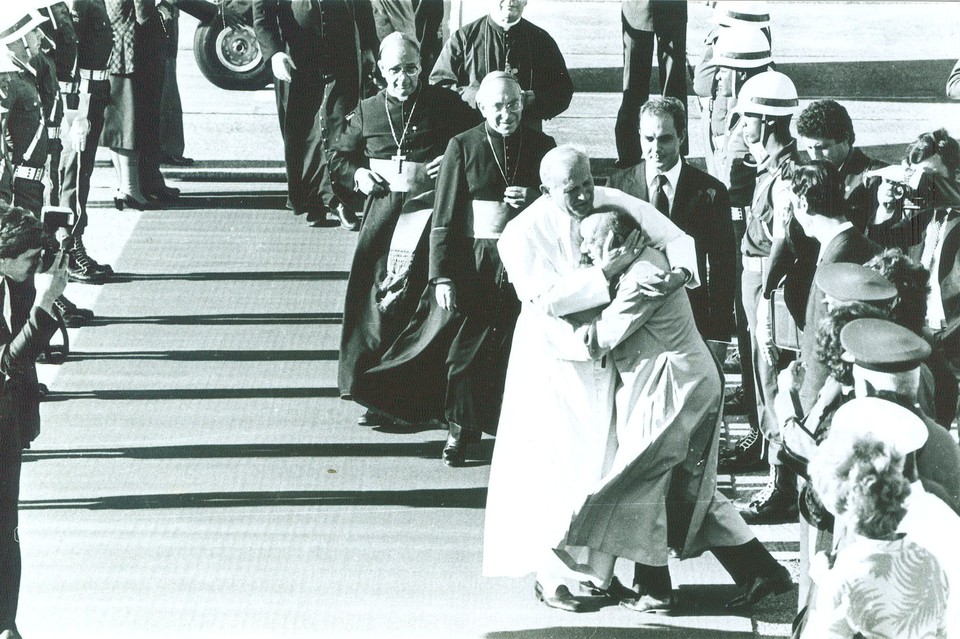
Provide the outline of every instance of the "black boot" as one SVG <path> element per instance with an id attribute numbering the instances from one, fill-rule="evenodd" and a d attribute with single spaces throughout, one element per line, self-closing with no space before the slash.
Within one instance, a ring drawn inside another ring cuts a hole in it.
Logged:
<path id="1" fill-rule="evenodd" d="M 448 426 L 449 430 L 447 440 L 441 457 L 444 464 L 451 467 L 459 467 L 463 465 L 465 460 L 464 449 L 466 444 L 464 436 L 465 432 L 461 425 L 451 421 Z"/>
<path id="2" fill-rule="evenodd" d="M 749 432 L 738 440 L 731 448 L 720 451 L 717 469 L 719 473 L 728 474 L 734 474 L 747 473 L 762 470 L 766 465 L 764 451 L 765 440 L 758 429 L 752 427 Z"/>
<path id="3" fill-rule="evenodd" d="M 772 594 L 777 595 L 787 592 L 794 587 L 789 571 L 773 558 L 769 551 L 755 538 L 741 546 L 712 548 L 712 552 L 742 590 L 740 594 L 727 604 L 728 609 L 751 605 Z"/>
<path id="4" fill-rule="evenodd" d="M 747 524 L 773 524 L 792 523 L 798 521 L 798 503 L 797 474 L 785 466 L 772 466 L 773 476 L 767 486 L 756 495 L 745 510 L 739 511 Z"/>

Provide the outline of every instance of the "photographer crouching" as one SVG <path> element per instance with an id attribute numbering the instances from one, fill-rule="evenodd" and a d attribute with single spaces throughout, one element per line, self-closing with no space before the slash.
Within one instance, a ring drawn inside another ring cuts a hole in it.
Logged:
<path id="1" fill-rule="evenodd" d="M 18 503 L 22 452 L 39 433 L 40 425 L 38 385 L 35 360 L 60 326 L 54 315 L 54 305 L 67 283 L 67 254 L 62 250 L 53 249 L 50 236 L 40 221 L 23 209 L 0 203 L 0 273 L 3 277 L 0 287 L 0 305 L 3 317 L 0 327 L 0 457 L 0 639 L 20 639 L 15 623 L 20 583 L 21 563 L 18 533 Z"/>

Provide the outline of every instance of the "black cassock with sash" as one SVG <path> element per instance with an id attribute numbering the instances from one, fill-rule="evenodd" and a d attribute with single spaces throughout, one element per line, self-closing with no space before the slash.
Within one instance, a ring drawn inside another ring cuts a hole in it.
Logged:
<path id="1" fill-rule="evenodd" d="M 345 130 L 333 145 L 330 161 L 332 174 L 342 185 L 353 188 L 357 168 L 370 168 L 391 182 L 391 190 L 388 194 L 368 197 L 347 286 L 339 362 L 339 387 L 342 398 L 351 398 L 356 376 L 375 365 L 384 351 L 407 325 L 426 283 L 429 228 L 436 182 L 425 174 L 424 164 L 441 155 L 451 137 L 475 124 L 479 117 L 450 90 L 425 85 L 402 103 L 383 91 L 362 101 L 350 116 Z"/>
<path id="2" fill-rule="evenodd" d="M 454 137 L 446 150 L 437 182 L 437 193 L 430 236 L 430 281 L 451 280 L 456 287 L 457 312 L 446 311 L 437 307 L 433 286 L 427 286 L 412 320 L 378 364 L 357 380 L 355 395 L 360 402 L 411 422 L 442 418 L 472 430 L 495 431 L 499 415 L 507 361 L 520 304 L 500 260 L 496 244 L 504 225 L 521 211 L 503 204 L 506 185 L 528 187 L 535 199 L 540 182 L 538 169 L 545 153 L 556 146 L 554 139 L 536 130 L 522 127 L 506 139 L 482 124 Z"/>

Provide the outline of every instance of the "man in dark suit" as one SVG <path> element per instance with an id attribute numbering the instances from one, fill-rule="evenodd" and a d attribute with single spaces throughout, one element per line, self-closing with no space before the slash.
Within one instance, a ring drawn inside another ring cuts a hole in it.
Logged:
<path id="1" fill-rule="evenodd" d="M 361 96 L 361 83 L 364 71 L 374 67 L 374 52 L 378 46 L 370 0 L 253 0 L 254 26 L 262 53 L 271 63 L 276 82 L 277 109 L 285 147 L 289 205 L 297 215 L 306 214 L 308 222 L 323 223 L 328 211 L 337 210 L 342 226 L 353 227 L 356 221 L 340 204 L 354 200 L 354 194 L 332 185 L 327 168 L 326 150 L 344 128 L 346 115 L 355 108 Z"/>
<path id="2" fill-rule="evenodd" d="M 723 342 L 729 341 L 735 329 L 734 310 L 737 277 L 736 260 L 737 255 L 730 213 L 730 202 L 727 190 L 719 180 L 683 161 L 679 148 L 687 135 L 685 106 L 676 97 L 650 99 L 640 110 L 639 129 L 644 159 L 635 165 L 614 171 L 607 185 L 651 203 L 695 240 L 699 272 L 703 275 L 702 286 L 688 291 L 698 329 L 705 339 Z"/>
<path id="3" fill-rule="evenodd" d="M 381 41 L 393 32 L 400 32 L 411 37 L 419 43 L 422 69 L 421 84 L 427 84 L 441 47 L 441 27 L 444 16 L 444 0 L 372 0 L 373 11 L 378 37 Z"/>
<path id="4" fill-rule="evenodd" d="M 814 160 L 807 164 L 796 167 L 792 177 L 793 200 L 792 205 L 794 218 L 808 237 L 816 239 L 819 245 L 817 260 L 817 273 L 824 265 L 842 262 L 863 264 L 879 253 L 880 248 L 853 225 L 846 217 L 847 208 L 844 201 L 844 182 L 837 168 L 829 160 Z M 804 372 L 799 394 L 801 406 L 805 412 L 809 411 L 829 374 L 828 367 L 817 359 L 817 331 L 825 310 L 824 293 L 819 287 L 812 286 L 808 296 L 800 347 L 800 357 Z"/>
<path id="5" fill-rule="evenodd" d="M 620 166 L 631 166 L 641 159 L 640 141 L 637 135 L 640 107 L 648 100 L 655 40 L 657 52 L 660 90 L 662 95 L 678 98 L 685 106 L 687 94 L 686 61 L 686 43 L 687 11 L 686 0 L 622 0 L 621 8 L 623 47 L 623 96 L 615 127 L 616 144 Z M 686 138 L 682 144 L 685 155 L 688 148 Z"/>

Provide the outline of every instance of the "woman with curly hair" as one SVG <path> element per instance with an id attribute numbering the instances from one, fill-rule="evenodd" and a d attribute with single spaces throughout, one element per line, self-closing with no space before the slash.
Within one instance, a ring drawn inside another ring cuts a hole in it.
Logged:
<path id="1" fill-rule="evenodd" d="M 897 529 L 907 512 L 906 501 L 912 487 L 904 474 L 905 457 L 925 441 L 927 432 L 922 422 L 903 407 L 875 398 L 864 398 L 851 401 L 838 411 L 831 434 L 823 441 L 809 466 L 813 484 L 837 522 L 837 536 L 845 542 L 833 557 L 821 553 L 810 570 L 818 589 L 814 607 L 807 615 L 802 638 L 946 638 L 946 614 L 949 589 L 946 574 L 934 555 Z"/>
<path id="2" fill-rule="evenodd" d="M 932 353 L 925 363 L 925 369 L 922 373 L 919 393 L 922 405 L 926 408 L 927 413 L 948 430 L 957 413 L 958 391 L 957 380 L 950 368 L 942 346 L 924 330 L 927 307 L 927 299 L 930 292 L 930 272 L 919 263 L 908 256 L 900 249 L 890 248 L 868 262 L 864 265 L 874 270 L 891 282 L 897 289 L 897 299 L 891 310 L 890 320 L 925 338 L 932 347 Z"/>

